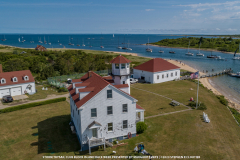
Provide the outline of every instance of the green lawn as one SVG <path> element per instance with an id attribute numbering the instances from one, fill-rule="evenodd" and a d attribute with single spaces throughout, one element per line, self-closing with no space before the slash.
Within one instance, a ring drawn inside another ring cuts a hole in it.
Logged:
<path id="1" fill-rule="evenodd" d="M 181 106 L 176 106 L 174 107 L 169 104 L 171 101 L 171 100 L 164 98 L 148 92 L 146 92 L 133 88 L 134 87 L 138 88 L 139 84 L 134 84 L 132 88 L 131 86 L 131 95 L 138 100 L 138 104 L 145 109 L 145 113 L 144 115 L 145 117 L 155 115 L 160 114 L 177 111 L 180 110 L 188 109 L 187 107 L 180 105 Z M 146 85 L 148 84 L 143 84 Z"/>
<path id="2" fill-rule="evenodd" d="M 32 95 L 28 95 L 29 99 L 28 97 L 28 100 L 32 100 L 43 99 L 47 97 L 48 96 L 53 95 L 57 95 L 68 94 L 68 92 L 58 92 L 55 88 L 49 87 L 48 90 L 42 90 L 43 87 L 46 88 L 46 86 L 40 85 L 36 85 L 37 92 L 36 93 Z"/>
<path id="3" fill-rule="evenodd" d="M 92 149 L 92 156 L 106 156 L 111 155 L 112 151 L 116 151 L 116 156 L 125 155 L 134 155 L 133 150 L 136 143 L 143 142 L 147 151 L 153 155 L 160 156 L 172 156 L 176 155 L 185 156 L 201 156 L 201 159 L 218 160 L 222 159 L 231 160 L 238 160 L 240 156 L 240 128 L 236 123 L 226 106 L 222 105 L 216 97 L 206 89 L 201 87 L 200 90 L 200 100 L 206 104 L 208 109 L 205 111 L 208 115 L 211 121 L 210 123 L 205 123 L 202 118 L 202 111 L 198 110 L 194 110 L 146 119 L 145 121 L 149 128 L 142 134 L 134 138 L 128 140 L 124 140 L 128 145 L 116 148 L 107 148 L 104 152 L 102 148 Z M 45 155 L 61 155 L 65 156 L 74 155 L 88 155 L 88 151 L 79 153 L 78 151 L 80 148 L 76 135 L 72 134 L 69 127 L 70 115 L 69 104 L 66 102 L 58 102 L 58 103 L 42 106 L 6 113 L 0 115 L 0 159 L 41 159 Z M 187 102 L 189 94 L 194 95 L 195 90 L 190 92 L 189 87 L 196 88 L 196 83 L 188 81 L 178 81 L 174 82 L 168 82 L 160 84 L 138 84 L 133 86 L 140 87 L 144 89 L 161 93 L 170 97 L 175 96 L 184 102 Z M 157 110 L 156 106 L 150 107 L 155 103 L 149 101 L 163 101 L 163 106 L 166 102 L 162 99 L 156 97 L 149 100 L 147 98 L 138 100 L 145 109 L 145 115 L 152 114 L 151 109 Z M 134 93 L 138 91 L 131 89 L 132 95 L 142 97 L 141 93 L 147 96 L 144 92 Z M 148 106 L 145 101 L 149 102 Z"/>

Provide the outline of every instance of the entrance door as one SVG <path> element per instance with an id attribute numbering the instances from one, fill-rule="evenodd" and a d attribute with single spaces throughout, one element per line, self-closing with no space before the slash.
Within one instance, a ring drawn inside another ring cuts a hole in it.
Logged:
<path id="1" fill-rule="evenodd" d="M 15 88 L 11 88 L 11 96 L 21 95 L 22 94 L 21 89 L 21 87 L 17 87 Z"/>
<path id="2" fill-rule="evenodd" d="M 93 128 L 92 131 L 92 137 L 97 138 L 97 128 Z"/>
<path id="3" fill-rule="evenodd" d="M 141 76 L 141 79 L 144 80 L 145 80 L 145 77 Z"/>

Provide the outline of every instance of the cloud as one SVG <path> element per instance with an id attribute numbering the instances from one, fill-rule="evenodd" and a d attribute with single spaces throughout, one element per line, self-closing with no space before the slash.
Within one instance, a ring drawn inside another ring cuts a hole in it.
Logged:
<path id="1" fill-rule="evenodd" d="M 228 6 L 232 6 L 240 3 L 240 1 L 234 1 L 230 2 L 228 1 L 224 3 L 205 3 L 201 4 L 203 3 L 196 4 L 182 5 L 177 5 L 175 6 L 188 7 L 195 8 L 204 7 L 208 7 L 219 6 L 223 5 Z"/>
<path id="2" fill-rule="evenodd" d="M 236 29 L 228 28 L 227 31 L 237 31 L 239 29 Z"/>
<path id="3" fill-rule="evenodd" d="M 156 9 L 145 9 L 145 11 L 154 11 Z"/>
<path id="4" fill-rule="evenodd" d="M 218 28 L 216 28 L 216 30 L 221 30 Z"/>

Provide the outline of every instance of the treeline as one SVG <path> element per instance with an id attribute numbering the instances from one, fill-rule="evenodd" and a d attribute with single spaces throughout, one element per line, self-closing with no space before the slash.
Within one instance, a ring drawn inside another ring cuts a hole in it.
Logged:
<path id="1" fill-rule="evenodd" d="M 189 44 L 189 40 L 190 42 L 190 48 L 199 48 L 200 43 L 201 41 L 201 45 L 200 48 L 210 49 L 214 49 L 219 51 L 232 52 L 238 51 L 239 46 L 240 42 L 240 39 L 225 38 L 207 38 L 199 37 L 201 38 L 191 37 L 182 37 L 184 38 L 170 39 L 164 39 L 160 41 L 152 43 L 150 44 L 161 45 L 159 46 L 177 47 L 183 47 L 187 48 Z"/>
<path id="2" fill-rule="evenodd" d="M 22 50 L 16 50 L 11 53 L 0 53 L 0 63 L 2 64 L 4 72 L 27 70 L 29 69 L 35 76 L 35 80 L 44 80 L 48 77 L 71 74 L 76 73 L 81 73 L 86 72 L 90 70 L 96 71 L 108 69 L 111 69 L 111 64 L 108 63 L 113 59 L 113 55 L 105 55 L 86 53 L 82 51 L 78 50 L 68 50 L 64 52 L 58 51 L 49 51 L 43 52 L 34 50 L 30 50 L 24 49 L 27 53 L 21 53 Z"/>

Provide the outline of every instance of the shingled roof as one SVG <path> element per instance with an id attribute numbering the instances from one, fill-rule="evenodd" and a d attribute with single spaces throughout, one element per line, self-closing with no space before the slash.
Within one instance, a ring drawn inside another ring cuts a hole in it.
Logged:
<path id="1" fill-rule="evenodd" d="M 32 75 L 30 70 L 24 70 L 20 71 L 6 72 L 0 73 L 0 81 L 3 77 L 4 78 L 6 83 L 0 83 L 0 87 L 1 86 L 13 85 L 18 84 L 31 82 L 35 82 L 35 81 Z M 17 82 L 13 82 L 13 79 L 11 78 L 15 77 L 17 78 Z M 24 76 L 28 76 L 28 80 L 24 80 Z"/>
<path id="2" fill-rule="evenodd" d="M 72 87 L 74 86 L 72 85 L 71 84 L 68 88 L 69 92 L 71 95 L 73 100 L 78 108 L 79 108 L 93 97 L 99 92 L 107 86 L 110 85 L 115 86 L 110 83 L 97 74 L 91 71 L 87 73 L 76 82 L 82 81 L 81 82 L 83 83 L 78 84 L 74 84 L 78 87 L 82 86 L 86 86 L 85 88 L 77 90 L 80 92 L 84 91 L 85 92 L 89 92 L 89 94 L 88 94 L 80 100 L 79 99 L 79 94 L 76 94 L 76 89 Z M 115 87 L 118 89 L 119 88 L 126 87 L 129 85 L 119 85 Z M 122 93 L 123 92 L 133 98 L 132 96 L 125 92 L 119 89 Z"/>
<path id="3" fill-rule="evenodd" d="M 109 62 L 111 63 L 115 63 L 119 64 L 124 63 L 128 63 L 132 62 L 123 56 L 120 55 L 118 56 Z"/>
<path id="4" fill-rule="evenodd" d="M 163 71 L 176 69 L 180 69 L 181 68 L 161 58 L 155 58 L 153 59 L 152 59 L 136 67 L 134 67 L 134 69 L 146 71 L 151 72 L 158 72 Z"/>

